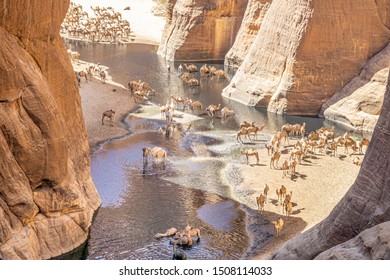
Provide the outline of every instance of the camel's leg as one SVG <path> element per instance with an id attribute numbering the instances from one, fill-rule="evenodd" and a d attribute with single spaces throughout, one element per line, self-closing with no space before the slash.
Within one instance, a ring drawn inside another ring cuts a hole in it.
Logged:
<path id="1" fill-rule="evenodd" d="M 104 125 L 104 122 L 103 121 L 105 116 L 103 114 L 102 119 L 102 125 Z"/>

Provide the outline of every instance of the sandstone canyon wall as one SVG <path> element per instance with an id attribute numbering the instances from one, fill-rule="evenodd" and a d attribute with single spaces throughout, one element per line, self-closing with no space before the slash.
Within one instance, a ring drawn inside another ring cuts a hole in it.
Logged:
<path id="1" fill-rule="evenodd" d="M 237 69 L 242 63 L 245 57 L 248 53 L 252 44 L 256 37 L 261 27 L 262 22 L 271 4 L 272 0 L 249 0 L 241 25 L 236 37 L 234 44 L 231 48 L 226 55 L 225 60 L 225 66 L 229 68 Z"/>
<path id="2" fill-rule="evenodd" d="M 71 251 L 86 241 L 94 212 L 99 206 L 101 202 L 90 175 L 89 150 L 77 84 L 73 70 L 59 34 L 60 25 L 66 13 L 70 1 L 44 0 L 0 0 L 0 195 L 0 259 L 48 259 Z"/>
<path id="3" fill-rule="evenodd" d="M 358 76 L 364 66 L 371 58 L 382 50 L 390 42 L 389 19 L 390 5 L 388 0 L 373 1 L 367 0 L 347 1 L 331 0 L 327 1 L 315 0 L 274 0 L 269 4 L 264 1 L 249 1 L 248 9 L 261 9 L 260 13 L 264 14 L 263 18 L 259 17 L 253 22 L 261 26 L 254 39 L 244 33 L 251 33 L 250 24 L 245 21 L 236 38 L 246 38 L 247 42 L 253 41 L 249 49 L 238 50 L 236 46 L 230 53 L 235 53 L 233 56 L 229 54 L 225 63 L 235 66 L 240 65 L 229 86 L 224 90 L 223 95 L 248 105 L 267 108 L 269 112 L 305 115 L 318 115 L 322 105 L 354 78 Z M 236 63 L 231 63 L 232 57 L 244 57 L 241 64 L 239 59 L 233 59 Z M 246 16 L 253 12 L 247 10 Z M 234 45 L 241 45 L 238 41 Z M 378 113 L 374 110 L 373 115 Z"/>
<path id="4" fill-rule="evenodd" d="M 389 77 L 381 113 L 373 134 L 372 140 L 367 151 L 359 174 L 354 184 L 326 219 L 312 228 L 287 242 L 272 255 L 271 259 L 312 259 L 317 257 L 321 259 L 352 259 L 356 258 L 371 259 L 389 259 L 389 232 L 390 210 L 390 178 L 389 174 L 390 158 L 390 77 Z"/>
<path id="5" fill-rule="evenodd" d="M 237 32 L 240 27 L 247 4 L 248 0 L 169 0 L 168 5 L 170 11 L 158 51 L 158 54 L 169 60 L 186 61 L 223 61 L 226 54 L 233 44 Z"/>

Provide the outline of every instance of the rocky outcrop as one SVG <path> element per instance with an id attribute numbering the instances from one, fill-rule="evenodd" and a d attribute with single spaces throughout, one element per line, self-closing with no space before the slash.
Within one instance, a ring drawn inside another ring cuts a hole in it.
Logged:
<path id="1" fill-rule="evenodd" d="M 360 73 L 361 69 L 369 59 L 379 52 L 389 43 L 390 33 L 388 26 L 389 1 L 371 1 L 367 0 L 347 1 L 331 0 L 327 1 L 313 0 L 273 0 L 261 23 L 261 27 L 248 53 L 228 87 L 224 89 L 223 95 L 248 105 L 266 108 L 271 112 L 283 114 L 317 115 L 322 105 L 344 86 Z"/>
<path id="2" fill-rule="evenodd" d="M 234 44 L 225 57 L 225 67 L 236 69 L 239 67 L 248 53 L 252 44 L 256 37 L 261 27 L 261 25 L 265 15 L 269 8 L 272 0 L 249 0 L 241 25 L 236 37 Z"/>
<path id="3" fill-rule="evenodd" d="M 376 244 L 379 242 L 371 240 L 376 238 L 374 234 L 371 238 L 369 234 L 378 229 L 387 229 L 389 225 L 384 223 L 390 221 L 390 179 L 389 175 L 390 157 L 390 76 L 387 82 L 387 86 L 382 111 L 374 131 L 371 142 L 366 153 L 360 172 L 355 182 L 343 198 L 325 220 L 298 236 L 288 241 L 271 256 L 272 259 L 312 259 L 318 256 L 324 259 L 327 256 L 336 256 L 338 250 L 341 255 L 344 249 L 356 245 L 361 247 L 362 244 Z M 370 257 L 389 256 L 387 252 L 377 254 L 381 249 L 377 249 L 375 253 L 372 246 Z M 385 238 L 387 239 L 378 241 L 383 244 L 388 244 L 388 234 L 378 233 L 379 238 Z M 331 254 L 325 253 L 321 256 L 319 254 L 345 242 L 348 242 L 343 245 L 333 248 Z M 372 229 L 367 232 L 362 232 L 367 229 Z M 376 228 L 372 228 L 378 225 L 380 225 Z M 357 236 L 361 233 L 360 237 Z"/>
<path id="4" fill-rule="evenodd" d="M 238 1 L 234 0 L 168 0 L 169 12 L 160 45 L 157 53 L 168 60 L 189 61 L 223 61 L 226 54 L 233 44 L 236 35 L 241 23 L 247 4 L 247 0 Z"/>
<path id="5" fill-rule="evenodd" d="M 379 53 L 370 60 L 363 68 L 358 77 L 355 78 L 327 101 L 322 107 L 319 115 L 328 119 L 358 130 L 369 131 L 373 131 L 380 114 L 383 103 L 383 99 L 386 88 L 387 80 L 389 73 L 390 65 L 389 61 L 390 55 L 390 43 Z"/>
<path id="6" fill-rule="evenodd" d="M 346 242 L 336 246 L 318 255 L 315 259 L 326 260 L 324 259 L 339 260 L 390 260 L 390 222 L 386 222 L 365 230 L 354 238 Z"/>
<path id="7" fill-rule="evenodd" d="M 20 0 L 16 1 L 0 0 L 0 164 L 0 259 L 48 259 L 65 253 L 74 249 L 86 241 L 94 212 L 99 206 L 101 202 L 90 175 L 89 149 L 82 112 L 77 82 L 68 57 L 59 34 L 60 26 L 70 1 L 43 0 L 39 1 Z"/>

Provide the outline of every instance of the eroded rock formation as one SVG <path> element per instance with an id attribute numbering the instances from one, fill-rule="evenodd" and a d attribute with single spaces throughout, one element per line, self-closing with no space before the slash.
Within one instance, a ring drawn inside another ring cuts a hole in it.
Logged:
<path id="1" fill-rule="evenodd" d="M 317 115 L 322 105 L 350 81 L 359 74 L 363 66 L 389 43 L 390 36 L 389 25 L 389 1 L 371 1 L 367 0 L 347 1 L 331 0 L 327 1 L 311 0 L 273 0 L 261 23 L 261 27 L 246 56 L 229 86 L 224 90 L 223 95 L 248 105 L 267 108 L 270 112 L 305 115 Z M 248 10 L 252 4 L 257 1 L 249 1 Z"/>
<path id="2" fill-rule="evenodd" d="M 90 175 L 89 149 L 78 91 L 78 85 L 67 54 L 59 34 L 60 26 L 70 1 L 44 0 L 40 1 L 18 0 L 19 1 L 0 0 L 0 195 L 0 259 L 48 259 L 62 254 L 74 249 L 86 241 L 93 214 L 101 202 Z"/>
<path id="3" fill-rule="evenodd" d="M 358 77 L 355 78 L 327 101 L 322 107 L 319 115 L 333 121 L 339 122 L 346 126 L 360 130 L 373 131 L 380 114 L 383 103 L 383 99 L 386 88 L 387 78 L 389 74 L 390 64 L 390 44 L 383 50 L 372 58 L 363 68 Z"/>
<path id="4" fill-rule="evenodd" d="M 287 242 L 272 255 L 271 259 L 313 259 L 317 256 L 322 259 L 350 254 L 351 258 L 356 255 L 351 252 L 360 251 L 362 256 L 365 249 L 361 247 L 365 244 L 371 244 L 377 248 L 364 258 L 372 258 L 384 256 L 389 257 L 388 248 L 388 234 L 383 234 L 383 230 L 388 229 L 390 218 L 390 178 L 389 174 L 390 158 L 390 77 L 388 78 L 382 111 L 374 131 L 372 139 L 367 151 L 359 174 L 354 184 L 326 219 L 312 228 Z M 378 234 L 371 235 L 375 230 L 379 230 Z M 332 250 L 319 255 L 319 254 L 330 249 Z M 378 249 L 384 244 L 384 248 Z M 350 251 L 346 253 L 346 247 Z M 355 246 L 359 248 L 350 249 Z"/>
<path id="5" fill-rule="evenodd" d="M 224 60 L 226 54 L 233 44 L 238 30 L 241 24 L 248 0 L 243 0 L 239 1 L 235 0 L 170 0 L 168 4 L 170 11 L 158 51 L 158 54 L 169 60 L 188 61 L 195 61 Z"/>
<path id="6" fill-rule="evenodd" d="M 256 37 L 261 27 L 261 25 L 265 15 L 269 8 L 272 0 L 249 0 L 240 28 L 238 32 L 233 46 L 226 55 L 225 60 L 225 66 L 229 68 L 237 69 L 241 64 L 248 53 L 252 44 Z"/>

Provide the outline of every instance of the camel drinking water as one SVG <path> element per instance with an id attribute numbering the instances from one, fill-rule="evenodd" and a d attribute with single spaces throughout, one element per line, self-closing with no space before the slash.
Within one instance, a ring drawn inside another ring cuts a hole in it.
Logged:
<path id="1" fill-rule="evenodd" d="M 143 156 L 144 162 L 147 162 L 148 155 L 150 155 L 156 160 L 158 160 L 162 159 L 164 163 L 167 157 L 167 152 L 163 149 L 159 147 L 154 147 L 153 149 L 147 148 L 149 147 L 145 147 L 141 150 L 143 150 Z"/>

